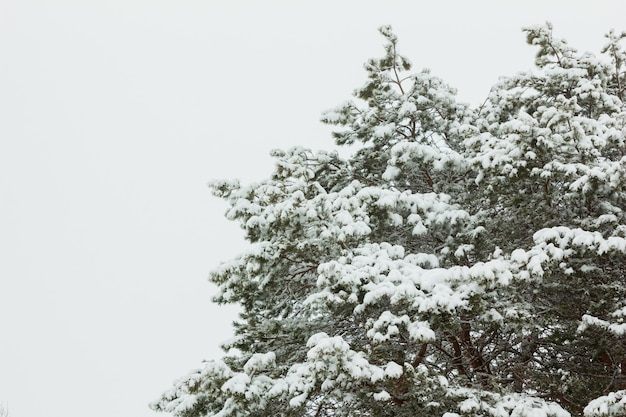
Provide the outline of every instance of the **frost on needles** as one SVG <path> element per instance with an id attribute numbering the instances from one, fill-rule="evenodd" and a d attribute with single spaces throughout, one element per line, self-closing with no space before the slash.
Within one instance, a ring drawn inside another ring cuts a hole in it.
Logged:
<path id="1" fill-rule="evenodd" d="M 337 153 L 298 148 L 273 152 L 277 166 L 269 179 L 246 186 L 234 181 L 213 181 L 213 194 L 230 202 L 227 218 L 240 224 L 252 246 L 242 255 L 217 267 L 210 278 L 219 288 L 215 302 L 240 304 L 243 313 L 234 324 L 235 338 L 223 344 L 224 359 L 204 362 L 197 370 L 179 380 L 150 406 L 178 417 L 231 416 L 382 416 L 601 417 L 626 415 L 626 105 L 626 54 L 620 43 L 626 35 L 610 32 L 600 56 L 579 52 L 563 40 L 553 37 L 551 25 L 524 28 L 528 43 L 537 49 L 535 70 L 500 79 L 478 109 L 456 101 L 455 90 L 427 70 L 413 72 L 409 60 L 399 54 L 397 39 L 388 26 L 379 29 L 386 41 L 383 57 L 366 61 L 367 81 L 348 102 L 323 114 L 323 122 L 336 126 L 336 143 L 356 147 L 352 157 L 343 160 Z"/>

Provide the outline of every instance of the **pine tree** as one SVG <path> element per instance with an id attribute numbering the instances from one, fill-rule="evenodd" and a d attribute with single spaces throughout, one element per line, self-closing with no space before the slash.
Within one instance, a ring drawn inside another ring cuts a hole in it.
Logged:
<path id="1" fill-rule="evenodd" d="M 353 156 L 344 160 L 335 153 L 298 148 L 273 152 L 277 164 L 270 179 L 245 186 L 236 181 L 213 181 L 213 194 L 230 202 L 227 218 L 240 223 L 251 245 L 245 254 L 216 268 L 210 279 L 219 286 L 218 303 L 238 303 L 243 310 L 235 326 L 235 338 L 224 344 L 224 359 L 205 362 L 201 368 L 176 382 L 151 408 L 183 417 L 220 416 L 552 416 L 585 415 L 592 417 L 626 414 L 626 155 L 626 54 L 619 43 L 626 35 L 609 32 L 601 57 L 579 52 L 553 35 L 550 24 L 524 29 L 529 43 L 537 48 L 536 70 L 501 79 L 477 109 L 456 101 L 455 90 L 426 70 L 413 73 L 410 61 L 398 53 L 398 40 L 389 27 L 379 29 L 386 41 L 384 57 L 366 62 L 367 83 L 355 91 L 354 100 L 323 114 L 323 122 L 336 126 L 336 144 L 356 146 Z"/>

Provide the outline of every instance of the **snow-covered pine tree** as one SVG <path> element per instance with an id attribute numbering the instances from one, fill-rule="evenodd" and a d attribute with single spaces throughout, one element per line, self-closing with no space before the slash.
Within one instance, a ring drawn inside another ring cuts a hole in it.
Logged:
<path id="1" fill-rule="evenodd" d="M 176 382 L 151 408 L 183 417 L 220 416 L 556 416 L 581 415 L 596 417 L 626 415 L 626 195 L 625 188 L 626 156 L 626 54 L 619 43 L 626 35 L 611 32 L 600 57 L 578 52 L 564 41 L 553 37 L 550 24 L 524 29 L 529 43 L 537 47 L 536 71 L 499 80 L 479 109 L 456 102 L 454 90 L 426 70 L 412 74 L 410 61 L 398 54 L 396 38 L 388 26 L 380 30 L 386 41 L 384 57 L 366 62 L 367 83 L 355 92 L 355 99 L 323 115 L 323 121 L 337 126 L 336 142 L 357 147 L 352 157 L 343 160 L 335 153 L 298 148 L 274 152 L 276 167 L 270 179 L 246 186 L 234 181 L 217 181 L 212 184 L 213 193 L 231 203 L 226 217 L 240 223 L 251 245 L 244 255 L 221 265 L 210 277 L 220 290 L 215 299 L 220 303 L 239 303 L 243 311 L 235 326 L 235 338 L 224 344 L 224 360 L 205 362 L 201 368 Z"/>

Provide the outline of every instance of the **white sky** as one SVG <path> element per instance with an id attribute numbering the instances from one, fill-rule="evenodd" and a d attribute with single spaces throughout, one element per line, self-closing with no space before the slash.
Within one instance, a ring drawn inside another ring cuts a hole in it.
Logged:
<path id="1" fill-rule="evenodd" d="M 223 220 L 225 204 L 211 197 L 205 183 L 212 178 L 262 179 L 271 173 L 270 149 L 298 145 L 326 149 L 332 146 L 329 129 L 317 122 L 321 111 L 342 103 L 364 80 L 363 61 L 381 54 L 383 41 L 375 29 L 383 24 L 392 24 L 400 39 L 400 49 L 419 68 L 426 66 L 458 89 L 462 100 L 480 103 L 497 77 L 531 68 L 534 54 L 519 28 L 552 20 L 557 34 L 581 49 L 598 52 L 608 29 L 626 30 L 625 1 L 303 1 L 283 2 L 171 0 L 96 0 L 72 1 L 0 0 L 0 400 L 8 401 L 11 417 L 154 417 L 147 404 L 203 359 L 219 356 L 218 343 L 228 337 L 234 310 L 214 306 L 209 302 L 214 289 L 205 281 L 210 269 L 244 249 L 238 227 Z"/>

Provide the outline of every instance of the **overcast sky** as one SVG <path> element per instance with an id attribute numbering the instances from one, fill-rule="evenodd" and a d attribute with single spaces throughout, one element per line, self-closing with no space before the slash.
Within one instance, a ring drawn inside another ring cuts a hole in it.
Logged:
<path id="1" fill-rule="evenodd" d="M 261 179 L 271 173 L 270 149 L 300 145 L 316 149 L 333 147 L 328 128 L 317 122 L 321 111 L 343 102 L 364 80 L 363 61 L 381 54 L 383 41 L 376 28 L 391 23 L 400 39 L 400 49 L 418 68 L 428 67 L 458 89 L 461 100 L 479 104 L 497 77 L 532 68 L 534 50 L 526 45 L 520 27 L 550 20 L 557 35 L 583 50 L 598 52 L 608 29 L 626 30 L 625 1 L 298 1 L 286 2 L 186 0 L 5 0 L 0 3 L 0 401 L 8 401 L 11 417 L 155 417 L 146 405 L 205 358 L 219 357 L 218 343 L 228 337 L 235 310 L 212 305 L 210 299 L 215 290 L 206 280 L 209 270 L 245 249 L 238 226 L 223 220 L 225 204 L 211 197 L 205 183 L 214 178 Z"/>

